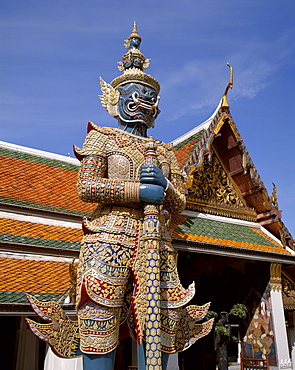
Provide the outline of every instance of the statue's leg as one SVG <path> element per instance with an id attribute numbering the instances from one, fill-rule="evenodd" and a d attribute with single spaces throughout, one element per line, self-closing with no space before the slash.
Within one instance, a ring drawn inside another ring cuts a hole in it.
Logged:
<path id="1" fill-rule="evenodd" d="M 83 370 L 113 370 L 114 367 L 116 350 L 113 350 L 112 352 L 102 355 L 88 354 L 84 354 L 82 355 L 83 359 Z"/>
<path id="2" fill-rule="evenodd" d="M 162 369 L 165 370 L 166 370 L 168 364 L 169 354 L 167 353 L 162 352 Z"/>
<path id="3" fill-rule="evenodd" d="M 137 350 L 138 366 L 138 370 L 146 370 L 146 363 L 145 348 L 145 344 L 141 345 L 137 345 Z M 168 362 L 169 354 L 167 353 L 162 352 L 162 369 L 165 370 L 166 370 Z"/>
<path id="4" fill-rule="evenodd" d="M 138 366 L 138 370 L 145 370 L 146 368 L 146 359 L 145 350 L 145 346 L 144 344 L 140 345 L 137 344 L 137 352 Z"/>

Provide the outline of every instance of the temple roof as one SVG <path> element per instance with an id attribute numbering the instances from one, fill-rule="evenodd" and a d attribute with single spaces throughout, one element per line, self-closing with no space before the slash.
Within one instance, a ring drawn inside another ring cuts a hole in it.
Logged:
<path id="1" fill-rule="evenodd" d="M 32 209 L 37 209 L 64 214 L 83 215 L 93 210 L 93 205 L 84 203 L 78 198 L 75 186 L 79 162 L 75 159 L 49 153 L 6 143 L 0 141 L 1 178 L 0 176 L 0 204 L 3 205 L 17 206 Z"/>
<path id="2" fill-rule="evenodd" d="M 27 305 L 26 293 L 33 295 L 38 299 L 46 301 L 51 300 L 64 299 L 70 287 L 69 262 L 64 259 L 62 261 L 46 260 L 44 257 L 36 255 L 35 256 L 22 254 L 10 254 L 0 253 L 0 273 L 1 277 L 0 284 L 0 310 L 2 305 L 18 305 L 23 304 Z"/>
<path id="3" fill-rule="evenodd" d="M 222 99 L 212 116 L 200 125 L 173 141 L 174 151 L 183 172 L 187 178 L 186 186 L 187 190 L 187 208 L 195 211 L 259 222 L 272 234 L 282 241 L 283 245 L 294 249 L 292 237 L 281 220 L 281 212 L 278 207 L 275 186 L 273 194 L 269 195 L 263 182 L 250 156 L 231 115 L 228 103 L 223 106 Z"/>
<path id="4" fill-rule="evenodd" d="M 184 241 L 188 242 L 199 243 L 208 247 L 213 246 L 228 247 L 241 250 L 280 254 L 288 256 L 292 255 L 291 251 L 287 250 L 277 238 L 270 233 L 262 226 L 258 223 L 206 214 L 202 214 L 191 211 L 184 211 L 182 214 L 174 217 L 171 226 L 173 230 L 173 234 L 174 240 L 178 242 Z"/>
<path id="5" fill-rule="evenodd" d="M 60 300 L 64 303 L 70 285 L 69 265 L 73 258 L 78 257 L 82 235 L 81 219 L 83 215 L 89 215 L 96 205 L 83 203 L 78 197 L 75 187 L 79 161 L 75 159 L 16 145 L 0 142 L 1 171 L 0 182 L 0 272 L 1 276 L 0 289 L 0 311 L 13 312 L 30 311 L 25 292 L 30 294 L 41 300 Z"/>
<path id="6" fill-rule="evenodd" d="M 212 121 L 218 112 L 222 103 L 220 102 L 213 114 L 206 120 L 202 123 L 183 135 L 173 141 L 173 150 L 175 154 L 178 161 L 180 167 L 183 167 L 195 151 L 197 148 L 198 144 L 204 135 L 206 131 L 212 122 Z"/>
<path id="7" fill-rule="evenodd" d="M 62 251 L 66 252 L 75 251 L 79 251 L 82 234 L 81 222 L 66 222 L 42 217 L 30 216 L 5 212 L 0 212 L 0 243 L 10 245 L 13 250 L 22 250 L 20 251 L 31 250 L 39 254 L 41 250 L 51 250 L 51 253 Z"/>

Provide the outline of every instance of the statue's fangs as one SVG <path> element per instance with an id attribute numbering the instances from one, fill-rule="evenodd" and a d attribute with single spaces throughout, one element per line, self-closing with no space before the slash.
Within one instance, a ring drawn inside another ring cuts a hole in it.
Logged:
<path id="1" fill-rule="evenodd" d="M 146 59 L 139 49 L 141 41 L 135 22 L 131 34 L 124 44 L 128 50 L 119 63 L 119 70 L 123 73 L 109 84 L 100 79 L 102 94 L 100 98 L 102 104 L 110 114 L 118 120 L 118 128 L 100 127 L 90 123 L 82 149 L 75 148 L 75 154 L 81 163 L 77 183 L 78 196 L 84 201 L 99 204 L 90 219 L 84 218 L 83 223 L 84 236 L 82 240 L 77 275 L 76 294 L 77 322 L 69 319 L 57 302 L 40 302 L 32 297 L 28 297 L 35 312 L 50 323 L 42 324 L 27 320 L 32 331 L 41 339 L 46 341 L 57 355 L 63 357 L 73 357 L 83 354 L 85 370 L 98 368 L 108 370 L 113 369 L 114 355 L 121 333 L 126 333 L 136 340 L 140 348 L 145 348 L 145 360 L 139 364 L 139 369 L 158 370 L 165 368 L 163 355 L 183 351 L 198 339 L 208 334 L 212 327 L 212 320 L 202 323 L 196 323 L 205 317 L 209 304 L 202 306 L 185 306 L 195 295 L 194 283 L 186 289 L 180 283 L 176 265 L 176 254 L 172 245 L 169 224 L 171 218 L 185 209 L 185 197 L 183 189 L 183 180 L 171 145 L 147 137 L 147 130 L 153 126 L 156 118 L 160 112 L 158 107 L 160 86 L 157 80 L 142 71 L 149 66 L 150 60 Z"/>

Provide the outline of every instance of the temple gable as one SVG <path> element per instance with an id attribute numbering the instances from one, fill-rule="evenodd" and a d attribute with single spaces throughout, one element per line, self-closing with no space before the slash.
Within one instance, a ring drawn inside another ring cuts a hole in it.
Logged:
<path id="1" fill-rule="evenodd" d="M 210 161 L 205 159 L 203 166 L 198 171 L 194 172 L 191 186 L 188 188 L 187 201 L 187 208 L 206 213 L 213 213 L 233 217 L 237 217 L 250 220 L 255 219 L 256 214 L 254 209 L 247 207 L 246 203 L 230 176 L 223 167 L 216 154 L 213 154 Z"/>

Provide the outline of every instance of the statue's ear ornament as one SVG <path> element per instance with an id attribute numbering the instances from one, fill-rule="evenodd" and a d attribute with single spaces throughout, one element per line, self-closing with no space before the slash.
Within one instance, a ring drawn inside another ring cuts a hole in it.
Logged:
<path id="1" fill-rule="evenodd" d="M 118 114 L 117 104 L 119 100 L 120 94 L 120 92 L 115 88 L 106 82 L 100 77 L 100 85 L 103 95 L 99 95 L 100 100 L 102 105 L 108 112 L 111 116 L 117 116 Z"/>
<path id="2" fill-rule="evenodd" d="M 147 69 L 150 65 L 150 63 L 151 59 L 145 59 L 143 65 L 143 69 Z"/>

